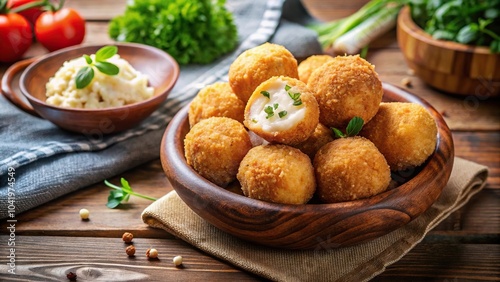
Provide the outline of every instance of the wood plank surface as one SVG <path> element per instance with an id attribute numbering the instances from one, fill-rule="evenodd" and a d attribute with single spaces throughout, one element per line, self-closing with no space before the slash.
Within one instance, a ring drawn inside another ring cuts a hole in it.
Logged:
<path id="1" fill-rule="evenodd" d="M 265 281 L 245 271 L 239 270 L 216 258 L 210 257 L 178 240 L 170 240 L 134 238 L 136 253 L 135 257 L 129 258 L 124 251 L 126 246 L 120 238 L 93 238 L 91 242 L 86 238 L 39 236 L 19 236 L 16 245 L 16 277 L 6 272 L 8 266 L 4 264 L 0 265 L 0 280 L 19 281 L 26 279 L 33 281 L 65 281 L 65 274 L 71 271 L 78 275 L 78 281 L 223 281 Z M 455 282 L 463 279 L 493 281 L 500 279 L 500 246 L 488 244 L 431 244 L 423 243 L 418 245 L 409 253 L 377 277 L 373 281 L 399 281 L 410 278 L 419 280 L 440 281 L 452 276 Z M 159 260 L 148 260 L 144 252 L 151 247 L 156 248 L 159 253 Z M 183 267 L 177 269 L 172 263 L 172 258 L 178 255 L 183 256 Z M 3 255 L 7 252 L 6 244 L 1 244 L 0 251 Z M 0 236 L 0 241 L 5 242 L 8 236 Z"/>

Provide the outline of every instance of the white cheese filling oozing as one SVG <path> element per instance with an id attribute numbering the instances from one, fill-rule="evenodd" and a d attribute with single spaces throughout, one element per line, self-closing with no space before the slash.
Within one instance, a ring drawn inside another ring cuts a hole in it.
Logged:
<path id="1" fill-rule="evenodd" d="M 287 83 L 278 79 L 269 86 L 265 91 L 269 92 L 269 97 L 261 93 L 259 97 L 253 101 L 252 105 L 250 108 L 250 122 L 251 122 L 261 127 L 263 131 L 274 132 L 284 131 L 293 127 L 304 119 L 306 108 L 302 103 L 299 105 L 293 105 L 297 102 L 289 94 L 289 93 L 293 94 L 300 93 L 294 86 L 287 90 Z"/>

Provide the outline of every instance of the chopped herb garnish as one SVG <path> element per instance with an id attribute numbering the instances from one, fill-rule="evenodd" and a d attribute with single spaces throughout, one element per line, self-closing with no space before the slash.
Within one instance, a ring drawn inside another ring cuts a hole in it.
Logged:
<path id="1" fill-rule="evenodd" d="M 351 119 L 346 128 L 346 134 L 345 134 L 341 131 L 340 130 L 335 128 L 331 128 L 334 133 L 336 138 L 343 138 L 356 136 L 361 130 L 364 124 L 364 120 L 360 117 L 355 116 Z"/>
<path id="2" fill-rule="evenodd" d="M 257 123 L 257 120 L 254 118 L 251 119 L 251 120 L 253 123 Z"/>
<path id="3" fill-rule="evenodd" d="M 299 93 L 294 93 L 290 92 L 291 87 L 289 85 L 285 85 L 285 89 L 290 97 L 294 102 L 293 104 L 294 106 L 298 106 L 302 105 L 302 102 L 300 98 L 301 94 Z"/>
<path id="4" fill-rule="evenodd" d="M 270 93 L 266 91 L 261 91 L 261 94 L 266 97 L 269 98 L 270 98 Z"/>
<path id="5" fill-rule="evenodd" d="M 282 118 L 286 116 L 287 115 L 287 111 L 282 111 L 278 113 L 279 117 Z"/>
<path id="6" fill-rule="evenodd" d="M 264 110 L 265 113 L 267 113 L 266 119 L 268 119 L 273 116 L 274 116 L 274 110 L 271 106 L 267 106 Z"/>
<path id="7" fill-rule="evenodd" d="M 273 107 L 275 111 L 278 107 L 280 105 L 278 103 L 274 103 L 273 106 Z"/>

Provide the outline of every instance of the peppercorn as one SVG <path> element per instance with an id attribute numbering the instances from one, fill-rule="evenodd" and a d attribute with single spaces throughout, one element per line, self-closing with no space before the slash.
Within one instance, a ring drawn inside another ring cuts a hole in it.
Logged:
<path id="1" fill-rule="evenodd" d="M 76 281 L 77 279 L 77 275 L 75 273 L 71 272 L 70 272 L 66 274 L 68 280 L 69 279 L 71 281 Z"/>
<path id="2" fill-rule="evenodd" d="M 132 245 L 128 246 L 125 250 L 126 254 L 131 257 L 135 255 L 136 248 Z"/>
<path id="3" fill-rule="evenodd" d="M 183 257 L 181 256 L 176 256 L 173 258 L 173 262 L 175 266 L 179 266 L 182 265 L 183 259 Z"/>
<path id="4" fill-rule="evenodd" d="M 86 220 L 89 219 L 89 210 L 83 208 L 83 209 L 80 210 L 79 213 L 82 220 Z"/>
<path id="5" fill-rule="evenodd" d="M 148 258 L 152 259 L 156 259 L 158 256 L 158 251 L 156 249 L 152 248 L 151 248 L 147 250 L 146 255 Z"/>
<path id="6" fill-rule="evenodd" d="M 131 243 L 133 238 L 133 234 L 129 232 L 125 232 L 122 236 L 122 240 L 126 243 Z"/>

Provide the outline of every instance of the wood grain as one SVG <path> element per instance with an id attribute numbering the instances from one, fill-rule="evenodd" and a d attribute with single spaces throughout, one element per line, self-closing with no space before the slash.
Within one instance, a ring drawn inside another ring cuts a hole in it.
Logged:
<path id="1" fill-rule="evenodd" d="M 16 276 L 9 274 L 5 263 L 0 264 L 0 281 L 27 281 L 68 281 L 65 274 L 72 272 L 77 274 L 77 281 L 206 281 L 263 281 L 248 273 L 243 272 L 219 260 L 206 255 L 179 240 L 146 239 L 139 237 L 134 237 L 133 244 L 136 249 L 136 256 L 128 257 L 124 251 L 127 245 L 121 240 L 121 236 L 114 238 L 85 238 L 38 236 L 18 236 L 15 248 L 16 262 Z M 158 259 L 148 260 L 145 255 L 147 248 L 156 248 L 159 254 Z M 183 258 L 183 267 L 178 268 L 173 265 L 172 258 L 180 254 Z M 6 244 L 1 244 L 0 253 L 4 258 L 10 254 Z M 0 236 L 0 242 L 7 242 L 8 236 Z"/>
<path id="2" fill-rule="evenodd" d="M 170 240 L 135 238 L 136 256 L 128 259 L 124 251 L 126 245 L 118 238 L 96 238 L 90 241 L 86 238 L 41 236 L 21 236 L 16 247 L 16 277 L 7 273 L 5 264 L 0 265 L 0 281 L 66 281 L 65 274 L 71 271 L 78 275 L 78 281 L 242 281 L 266 281 L 251 274 L 237 269 L 228 264 L 201 252 L 178 240 Z M 456 281 L 469 280 L 498 281 L 500 277 L 500 245 L 484 244 L 437 244 L 421 243 L 401 259 L 372 281 L 400 281 L 409 279 L 431 281 Z M 159 252 L 159 260 L 147 260 L 144 255 L 146 248 L 155 247 Z M 172 265 L 172 257 L 182 255 L 185 267 L 177 268 Z M 8 254 L 7 244 L 1 244 L 0 253 L 3 256 Z M 0 241 L 4 243 L 8 236 L 0 236 Z"/>

